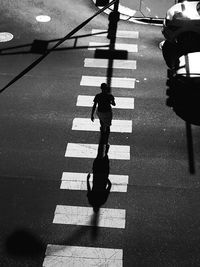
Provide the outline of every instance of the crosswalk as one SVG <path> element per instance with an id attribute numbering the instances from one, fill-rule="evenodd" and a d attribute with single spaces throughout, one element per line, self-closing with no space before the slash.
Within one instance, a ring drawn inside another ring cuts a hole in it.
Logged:
<path id="1" fill-rule="evenodd" d="M 69 206 L 57 205 L 54 218 L 53 223 L 63 224 L 78 225 L 91 226 L 91 220 L 93 213 L 93 208 L 89 207 L 75 206 Z M 99 212 L 99 216 L 98 227 L 123 228 L 125 228 L 125 210 L 123 209 L 115 209 L 101 208 Z"/>
<path id="2" fill-rule="evenodd" d="M 96 58 L 97 59 L 90 58 L 86 58 L 84 61 L 84 67 L 99 68 L 107 68 L 108 66 L 108 59 L 104 59 Z M 115 59 L 113 62 L 113 68 L 116 69 L 136 69 L 136 61 L 134 60 L 119 60 Z"/>
<path id="3" fill-rule="evenodd" d="M 56 267 L 67 266 L 80 267 L 85 266 L 89 267 L 92 266 L 123 267 L 123 248 L 119 247 L 110 248 L 75 246 L 48 244 L 43 263 L 43 267 Z M 114 90 L 119 88 L 125 90 L 134 91 L 136 78 L 123 76 L 123 71 L 130 70 L 135 70 L 137 67 L 137 60 L 131 59 L 138 50 L 138 45 L 134 43 L 139 37 L 138 31 L 129 31 L 117 30 L 116 37 L 118 38 L 115 45 L 115 49 L 126 50 L 129 56 L 127 60 L 121 60 L 117 59 L 113 60 L 113 68 L 121 70 L 122 77 L 111 77 L 111 86 L 112 92 L 115 97 L 116 106 L 112 107 L 120 112 L 127 110 L 133 111 L 134 107 L 134 97 L 123 97 Z M 62 205 L 59 202 L 55 209 L 53 221 L 53 225 L 68 225 L 93 227 L 93 223 L 92 218 L 94 214 L 93 208 L 88 205 L 90 204 L 77 206 Z M 88 50 L 90 57 L 86 57 L 83 63 L 85 71 L 95 67 L 96 70 L 108 67 L 108 59 L 94 58 L 94 51 L 99 48 L 105 50 L 109 48 L 109 43 L 106 38 L 107 32 L 103 29 L 91 29 L 92 39 L 89 43 Z M 87 95 L 87 88 L 91 91 L 92 87 L 99 88 L 101 83 L 106 82 L 107 77 L 90 75 L 82 75 L 80 82 L 80 87 L 85 89 L 78 95 L 75 104 L 77 109 L 92 107 L 94 98 L 96 91 L 91 95 Z M 105 228 L 126 229 L 126 209 L 112 208 L 105 208 L 101 207 L 99 211 L 98 227 Z M 91 143 L 69 142 L 66 146 L 65 157 L 69 162 L 72 158 L 81 159 L 95 159 L 98 151 L 98 139 L 96 143 Z M 79 172 L 75 169 L 74 171 L 65 170 L 62 174 L 60 186 L 60 190 L 81 191 L 87 191 L 87 173 L 83 172 Z M 72 123 L 72 130 L 78 133 L 85 132 L 95 132 L 99 131 L 100 125 L 96 118 L 93 123 L 88 117 L 81 116 L 73 118 Z M 116 193 L 126 193 L 129 181 L 129 177 L 128 173 L 115 173 L 110 169 L 109 179 L 112 183 L 111 194 Z M 120 161 L 129 161 L 131 157 L 131 150 L 130 145 L 118 144 L 119 145 L 111 144 L 108 153 L 108 159 Z M 113 118 L 111 129 L 111 134 L 117 133 L 126 134 L 132 133 L 132 120 L 124 119 L 117 119 Z M 92 184 L 92 178 L 93 174 L 91 174 L 91 186 Z"/>
<path id="4" fill-rule="evenodd" d="M 67 146 L 65 154 L 65 157 L 85 158 L 96 158 L 97 154 L 98 146 L 98 144 L 94 144 L 76 143 L 68 143 Z M 109 149 L 109 159 L 128 160 L 130 159 L 130 146 L 118 145 L 111 145 Z"/>
<path id="5" fill-rule="evenodd" d="M 73 121 L 72 126 L 72 130 L 87 131 L 99 131 L 100 125 L 99 120 L 94 120 L 94 122 L 93 122 L 88 118 L 75 118 Z M 112 120 L 111 131 L 112 132 L 131 133 L 132 131 L 132 120 Z"/>
<path id="6" fill-rule="evenodd" d="M 128 88 L 133 89 L 135 86 L 135 79 L 133 78 L 126 78 L 116 77 L 112 77 L 111 80 L 111 87 L 114 88 Z M 80 84 L 82 86 L 87 86 L 100 87 L 98 86 L 102 83 L 106 83 L 107 77 L 97 76 L 82 76 L 82 78 Z"/>
<path id="7" fill-rule="evenodd" d="M 87 173 L 67 172 L 63 172 L 62 176 L 61 181 L 60 189 L 71 190 L 82 190 L 86 191 L 87 189 L 86 181 Z M 109 179 L 111 182 L 112 183 L 111 192 L 127 192 L 127 189 L 129 177 L 128 175 L 121 175 L 113 174 L 109 174 Z"/>
<path id="8" fill-rule="evenodd" d="M 115 49 L 118 50 L 124 50 L 130 53 L 134 52 L 138 52 L 138 46 L 134 44 L 126 44 L 122 43 L 118 43 L 115 45 Z M 109 42 L 101 43 L 103 42 L 89 42 L 89 45 L 88 50 L 94 50 L 98 48 L 105 49 L 103 50 L 108 50 L 109 48 Z"/>
<path id="9" fill-rule="evenodd" d="M 134 98 L 124 97 L 115 97 L 116 106 L 113 106 L 114 110 L 115 108 L 120 109 L 134 109 Z M 94 96 L 84 95 L 79 95 L 77 98 L 76 106 L 83 107 L 92 107 L 93 103 Z"/>
<path id="10" fill-rule="evenodd" d="M 85 267 L 108 266 L 117 267 L 122 267 L 123 254 L 123 250 L 119 249 L 104 248 L 92 247 L 66 246 L 59 245 L 47 245 L 46 256 L 43 265 L 44 266 L 61 267 L 59 266 L 65 267 L 69 266 L 78 267 L 78 266 Z"/>

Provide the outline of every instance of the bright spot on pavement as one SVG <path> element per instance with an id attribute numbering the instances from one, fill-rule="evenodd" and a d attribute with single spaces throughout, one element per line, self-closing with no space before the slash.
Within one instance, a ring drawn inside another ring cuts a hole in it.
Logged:
<path id="1" fill-rule="evenodd" d="M 0 42 L 6 42 L 12 40 L 14 36 L 10 33 L 8 32 L 0 32 Z"/>
<path id="2" fill-rule="evenodd" d="M 39 22 L 49 22 L 51 19 L 51 17 L 46 15 L 38 15 L 40 16 L 36 16 L 36 20 Z"/>

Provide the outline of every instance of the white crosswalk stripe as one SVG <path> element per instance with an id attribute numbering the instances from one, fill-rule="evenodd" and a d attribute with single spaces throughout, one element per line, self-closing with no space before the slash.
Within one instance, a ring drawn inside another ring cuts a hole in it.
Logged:
<path id="1" fill-rule="evenodd" d="M 58 224 L 83 225 L 81 226 L 92 226 L 94 212 L 92 207 L 81 207 L 75 206 L 57 205 L 56 208 L 54 216 L 53 223 Z M 102 208 L 99 210 L 99 214 L 98 227 L 120 228 L 125 228 L 125 219 L 126 211 L 123 209 L 114 209 Z"/>
<path id="2" fill-rule="evenodd" d="M 116 106 L 113 106 L 114 110 L 115 108 L 120 109 L 134 109 L 134 98 L 124 97 L 115 97 Z M 77 106 L 86 107 L 92 107 L 93 104 L 94 96 L 84 95 L 78 95 L 76 104 Z"/>
<path id="3" fill-rule="evenodd" d="M 45 259 L 43 263 L 43 267 L 72 267 L 70 266 L 77 267 L 94 267 L 98 266 L 115 267 L 122 267 L 123 253 L 122 249 L 103 248 L 93 247 L 70 246 L 49 244 L 47 247 L 45 255 L 46 255 Z"/>
<path id="4" fill-rule="evenodd" d="M 108 59 L 90 58 L 86 58 L 84 61 L 84 67 L 99 68 L 107 68 L 108 66 Z M 134 60 L 113 60 L 113 68 L 116 69 L 136 69 L 136 61 Z"/>
<path id="5" fill-rule="evenodd" d="M 86 184 L 87 177 L 87 173 L 66 172 L 63 172 L 62 176 L 60 189 L 71 190 L 87 190 L 87 182 Z M 111 188 L 111 192 L 127 192 L 128 179 L 129 179 L 128 175 L 123 175 L 109 174 L 109 177 L 108 177 L 112 185 Z M 93 174 L 91 174 L 90 180 L 92 185 L 93 178 Z"/>
<path id="6" fill-rule="evenodd" d="M 68 143 L 67 146 L 65 154 L 65 157 L 85 158 L 96 158 L 98 150 L 98 144 L 94 144 L 76 143 Z M 130 160 L 130 146 L 116 145 L 110 145 L 109 151 L 108 154 L 109 159 L 124 160 Z"/>
<path id="7" fill-rule="evenodd" d="M 62 267 L 69 266 L 80 267 L 84 266 L 91 267 L 101 266 L 114 267 L 123 267 L 123 249 L 117 249 L 93 247 L 71 246 L 58 245 L 48 244 L 43 264 L 43 267 Z M 53 222 L 55 224 L 69 225 L 94 226 L 94 212 L 92 207 L 57 205 L 55 210 Z M 96 227 L 100 227 L 124 229 L 126 224 L 126 210 L 122 209 L 100 208 L 98 220 Z M 60 186 L 60 190 L 72 190 L 87 191 L 87 173 L 81 172 L 73 172 L 63 171 Z M 96 158 L 98 151 L 98 144 L 77 143 L 68 143 L 65 152 L 65 157 L 70 158 Z M 107 35 L 107 30 L 97 29 L 92 29 L 91 43 L 89 42 L 88 50 L 91 51 L 98 49 L 109 50 L 109 41 L 106 39 Z M 73 119 L 72 128 L 73 131 L 88 131 L 92 132 L 100 130 L 99 120 L 95 119 L 93 123 L 89 118 L 81 118 L 77 117 Z M 108 178 L 111 182 L 111 192 L 119 193 L 126 192 L 129 180 L 129 176 L 124 174 L 109 174 Z M 108 156 L 110 160 L 130 160 L 130 146 L 120 145 L 110 145 Z M 111 88 L 134 89 L 136 79 L 132 77 L 126 77 L 124 74 L 123 77 L 111 77 Z M 132 133 L 132 120 L 112 120 L 111 132 L 122 133 Z M 80 82 L 80 86 L 91 87 L 100 87 L 101 83 L 107 82 L 107 77 L 101 76 L 91 76 L 83 75 Z M 125 70 L 134 70 L 138 67 L 136 60 L 113 59 L 113 69 L 121 69 L 120 73 Z M 109 60 L 104 58 L 85 58 L 84 62 L 84 66 L 89 72 L 89 68 L 102 68 L 107 69 Z M 134 97 L 115 97 L 116 106 L 112 109 L 134 109 Z M 138 53 L 138 44 L 126 43 L 121 39 L 116 39 L 115 50 L 123 50 L 129 53 Z M 94 95 L 78 95 L 76 105 L 78 107 L 93 107 Z M 131 31 L 117 30 L 116 38 L 127 38 L 127 41 L 137 40 L 139 37 L 139 31 Z M 91 177 L 89 181 L 91 186 L 93 185 L 93 175 L 91 172 Z"/>
<path id="8" fill-rule="evenodd" d="M 121 30 L 117 30 L 116 37 L 119 38 L 125 38 L 138 39 L 139 37 L 139 32 L 137 31 L 131 31 Z M 105 31 L 101 29 L 92 29 L 92 34 L 95 34 L 95 36 L 106 37 L 107 37 L 107 31 Z"/>
<path id="9" fill-rule="evenodd" d="M 118 43 L 115 44 L 115 49 L 118 50 L 124 50 L 130 53 L 133 53 L 138 52 L 138 45 L 136 44 L 119 43 Z M 88 50 L 105 49 L 105 50 L 109 49 L 109 42 L 89 42 Z"/>
<path id="10" fill-rule="evenodd" d="M 84 118 L 75 118 L 73 121 L 72 126 L 72 130 L 89 131 L 99 131 L 100 127 L 100 125 L 99 120 L 97 120 L 95 119 L 93 123 L 91 120 L 92 119 Z M 132 131 L 132 120 L 112 120 L 111 131 L 112 132 L 131 133 Z"/>
<path id="11" fill-rule="evenodd" d="M 111 87 L 118 88 L 125 88 L 134 89 L 135 87 L 135 78 L 126 78 L 116 77 L 112 77 L 111 80 Z M 99 76 L 85 76 L 83 75 L 81 79 L 80 85 L 83 86 L 89 86 L 100 87 L 101 83 L 106 83 L 107 79 L 107 77 Z"/>

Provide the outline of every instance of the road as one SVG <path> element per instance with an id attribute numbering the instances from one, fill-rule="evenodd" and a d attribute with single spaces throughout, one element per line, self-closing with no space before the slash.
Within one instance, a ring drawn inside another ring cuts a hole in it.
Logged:
<path id="1" fill-rule="evenodd" d="M 164 18 L 168 9 L 176 3 L 176 1 L 174 0 L 170 0 L 166 1 L 162 0 L 163 1 L 147 0 L 137 0 L 133 1 L 129 0 L 120 0 L 121 5 L 125 7 L 129 8 L 136 11 L 134 16 L 137 17 L 145 17 L 160 18 Z"/>
<path id="2" fill-rule="evenodd" d="M 105 77 L 108 69 L 101 67 L 95 67 L 94 56 L 95 50 L 88 50 L 88 46 L 99 45 L 108 41 L 106 37 L 91 35 L 93 29 L 107 30 L 107 15 L 101 14 L 79 32 L 77 42 L 73 38 L 61 45 L 61 49 L 50 53 L 43 61 L 4 91 L 0 96 L 0 141 L 0 151 L 1 155 L 0 170 L 1 183 L 0 192 L 1 198 L 0 265 L 12 267 L 29 266 L 52 266 L 46 264 L 48 260 L 54 261 L 53 266 L 64 260 L 69 262 L 63 266 L 70 266 L 69 261 L 74 262 L 81 256 L 81 266 L 107 261 L 106 256 L 116 266 L 144 266 L 199 266 L 199 197 L 199 170 L 200 166 L 199 127 L 192 125 L 195 166 L 195 174 L 190 174 L 189 169 L 185 123 L 166 104 L 166 67 L 158 46 L 163 39 L 160 31 L 160 27 L 134 24 L 123 21 L 119 21 L 118 30 L 129 34 L 129 38 L 117 37 L 117 43 L 125 44 L 126 49 L 130 49 L 128 56 L 133 68 L 115 67 L 112 76 L 126 79 L 118 80 L 122 85 L 113 85 L 112 92 L 119 102 L 113 112 L 115 121 L 131 121 L 131 128 L 123 126 L 122 130 L 117 126 L 110 135 L 109 141 L 110 145 L 109 155 L 111 191 L 107 200 L 100 211 L 100 218 L 95 218 L 87 199 L 86 182 L 87 173 L 91 171 L 97 151 L 99 132 L 94 130 L 95 124 L 84 122 L 82 127 L 94 127 L 89 129 L 75 128 L 80 126 L 81 119 L 89 119 L 91 110 L 90 97 L 99 92 L 98 86 L 89 84 L 90 76 Z M 29 52 L 31 45 L 11 50 L 5 48 L 28 44 L 32 44 L 34 39 L 49 40 L 48 47 L 53 45 L 50 41 L 63 37 L 97 10 L 90 1 L 47 1 L 37 5 L 27 6 L 26 2 L 15 1 L 15 8 L 2 4 L 3 15 L 0 31 L 10 31 L 15 37 L 11 42 L 1 43 L 0 82 L 1 89 L 35 60 L 41 55 Z M 37 14 L 49 14 L 52 19 L 50 23 L 40 24 L 34 20 Z M 83 178 L 82 189 L 75 183 L 69 181 L 69 176 Z M 134 106 L 127 104 L 122 109 L 119 99 L 134 101 Z M 67 250 L 66 246 L 75 247 L 71 257 L 66 257 Z M 98 221 L 98 227 L 91 226 L 91 218 Z M 49 248 L 45 257 L 47 244 Z M 81 101 L 85 96 L 87 101 Z M 78 186 L 75 191 L 72 186 Z"/>

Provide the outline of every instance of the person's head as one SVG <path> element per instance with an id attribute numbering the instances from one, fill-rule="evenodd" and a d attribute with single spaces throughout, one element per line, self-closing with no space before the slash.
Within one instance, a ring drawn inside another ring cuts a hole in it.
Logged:
<path id="1" fill-rule="evenodd" d="M 107 93 L 108 91 L 108 87 L 106 83 L 102 83 L 101 85 L 101 89 L 103 93 Z"/>

